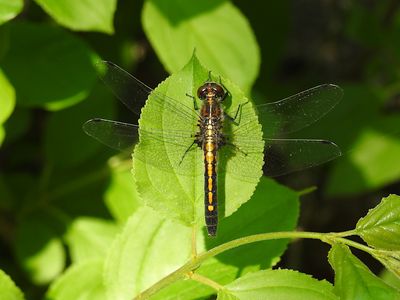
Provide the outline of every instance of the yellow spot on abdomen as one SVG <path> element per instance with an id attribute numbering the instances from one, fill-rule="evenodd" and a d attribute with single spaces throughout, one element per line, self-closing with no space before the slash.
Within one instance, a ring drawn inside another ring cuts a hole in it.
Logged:
<path id="1" fill-rule="evenodd" d="M 206 155 L 206 160 L 208 163 L 212 163 L 214 159 L 214 156 L 212 152 L 207 152 Z"/>
<path id="2" fill-rule="evenodd" d="M 208 194 L 208 200 L 209 204 L 212 204 L 213 200 L 213 194 L 214 193 L 210 192 Z"/>
<path id="3" fill-rule="evenodd" d="M 208 211 L 213 211 L 214 209 L 215 208 L 211 205 L 208 206 Z"/>
<path id="4" fill-rule="evenodd" d="M 208 180 L 208 190 L 211 191 L 212 191 L 212 185 L 213 181 L 211 177 L 209 177 Z"/>

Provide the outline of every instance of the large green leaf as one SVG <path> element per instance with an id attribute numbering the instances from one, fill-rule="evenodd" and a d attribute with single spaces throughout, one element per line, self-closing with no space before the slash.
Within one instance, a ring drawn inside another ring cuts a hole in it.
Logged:
<path id="1" fill-rule="evenodd" d="M 74 264 L 64 273 L 52 283 L 46 295 L 45 299 L 50 300 L 89 300 L 93 299 L 100 300 L 106 300 L 106 290 L 103 284 L 102 277 L 103 261 L 94 259 L 77 264 Z"/>
<path id="2" fill-rule="evenodd" d="M 38 106 L 56 110 L 72 105 L 86 98 L 96 79 L 96 71 L 92 62 L 98 58 L 80 39 L 57 27 L 41 24 L 23 23 L 10 24 L 10 47 L 2 61 L 2 68 L 16 90 L 18 104 L 22 106 Z"/>
<path id="3" fill-rule="evenodd" d="M 238 9 L 229 1 L 220 0 L 216 1 L 211 0 L 190 2 L 183 0 L 164 1 L 160 0 L 150 0 L 145 2 L 142 15 L 143 26 L 147 35 L 163 64 L 169 72 L 174 73 L 181 69 L 190 57 L 195 48 L 200 60 L 205 63 L 207 67 L 229 78 L 241 87 L 245 92 L 249 91 L 258 74 L 260 61 L 258 45 L 248 22 Z"/>
<path id="4" fill-rule="evenodd" d="M 32 281 L 38 284 L 44 284 L 49 282 L 61 273 L 65 265 L 66 257 L 64 247 L 56 227 L 54 218 L 42 213 L 26 216 L 23 221 L 19 225 L 16 238 L 16 252 L 18 260 L 29 276 Z"/>
<path id="5" fill-rule="evenodd" d="M 18 288 L 12 280 L 4 271 L 0 270 L 0 294 L 2 299 L 13 300 L 23 300 L 24 296 L 20 289 Z"/>
<path id="6" fill-rule="evenodd" d="M 185 152 L 195 140 L 189 136 L 194 136 L 198 129 L 198 117 L 193 108 L 192 99 L 184 95 L 187 93 L 195 95 L 197 90 L 208 78 L 208 72 L 199 62 L 194 54 L 188 64 L 179 72 L 172 75 L 156 88 L 155 93 L 162 96 L 151 95 L 143 109 L 139 124 L 142 131 L 141 139 L 134 152 L 134 173 L 139 192 L 146 204 L 152 207 L 166 217 L 179 220 L 188 225 L 196 223 L 203 224 L 204 212 L 204 175 L 203 154 L 200 148 L 195 147 L 184 156 Z M 238 88 L 229 81 L 222 79 L 223 83 L 232 96 L 224 102 L 225 110 L 229 115 L 234 115 L 238 105 L 246 103 L 242 108 L 242 112 L 246 119 L 243 126 L 237 126 L 226 121 L 225 126 L 230 130 L 247 134 L 240 139 L 236 135 L 232 135 L 230 141 L 248 155 L 229 154 L 233 147 L 226 146 L 218 151 L 221 155 L 219 161 L 218 190 L 220 218 L 231 215 L 244 203 L 249 200 L 262 174 L 261 170 L 263 163 L 263 149 L 262 132 L 252 105 Z M 183 140 L 185 144 L 174 142 L 174 132 L 188 137 Z M 152 132 L 165 132 L 166 143 L 160 137 L 156 139 L 152 138 Z M 162 108 L 162 98 L 168 96 L 169 105 Z M 171 98 L 176 100 L 176 110 L 171 109 Z"/>
<path id="7" fill-rule="evenodd" d="M 396 195 L 392 195 L 382 199 L 381 203 L 369 211 L 367 215 L 359 220 L 356 227 L 356 232 L 372 247 L 388 250 L 400 250 L 400 197 Z"/>
<path id="8" fill-rule="evenodd" d="M 13 87 L 9 82 L 5 76 L 1 69 L 0 70 L 0 124 L 4 123 L 11 114 L 14 108 L 15 104 L 15 92 Z"/>
<path id="9" fill-rule="evenodd" d="M 109 118 L 113 118 L 115 114 L 115 104 L 103 85 L 98 84 L 86 100 L 72 107 L 54 113 L 49 116 L 45 130 L 45 138 L 44 142 L 45 150 L 45 155 L 48 163 L 61 168 L 72 167 L 93 156 L 102 146 L 86 135 L 82 129 L 82 124 L 89 119 L 95 116 L 101 116 Z"/>
<path id="10" fill-rule="evenodd" d="M 173 271 L 183 264 L 189 259 L 190 251 L 190 235 L 191 231 L 188 227 L 160 218 L 159 214 L 148 208 L 144 207 L 137 210 L 128 220 L 122 232 L 114 241 L 111 247 L 105 262 L 104 277 L 106 287 L 109 299 L 131 299 L 136 295 Z"/>
<path id="11" fill-rule="evenodd" d="M 329 253 L 329 261 L 335 272 L 335 286 L 334 291 L 341 299 L 346 300 L 362 299 L 365 300 L 380 300 L 400 299 L 400 292 L 385 283 L 371 272 L 360 260 L 353 256 L 348 247 L 344 245 L 337 244 L 332 247 Z"/>
<path id="12" fill-rule="evenodd" d="M 295 228 L 299 210 L 298 197 L 296 193 L 276 183 L 272 180 L 263 177 L 251 199 L 240 207 L 236 212 L 219 223 L 219 230 L 217 238 L 203 238 L 207 235 L 204 229 L 199 234 L 198 248 L 199 252 L 216 246 L 224 242 L 237 238 L 253 234 L 277 231 L 289 231 Z M 206 261 L 195 271 L 207 277 L 221 284 L 227 284 L 247 272 L 271 267 L 279 260 L 287 245 L 288 240 L 271 240 L 273 241 L 258 242 L 232 249 Z M 209 287 L 187 279 L 173 284 L 159 292 L 153 299 L 176 299 L 179 295 L 179 299 L 192 299 L 194 295 L 202 297 L 216 292 Z"/>
<path id="13" fill-rule="evenodd" d="M 299 300 L 307 299 L 308 300 L 338 300 L 339 298 L 334 295 L 332 285 L 326 281 L 318 281 L 310 276 L 296 271 L 288 270 L 266 270 L 248 274 L 227 285 L 218 292 L 218 300 L 246 300 L 261 299 L 278 300 L 282 299 Z"/>
<path id="14" fill-rule="evenodd" d="M 111 34 L 114 31 L 113 26 L 113 16 L 116 9 L 116 0 L 104 0 L 100 1 L 92 0 L 35 0 L 40 6 L 60 24 L 73 30 L 92 31 L 98 31 Z"/>
<path id="15" fill-rule="evenodd" d="M 0 0 L 0 24 L 2 24 L 13 18 L 17 15 L 19 14 L 23 7 L 23 0 Z"/>
<path id="16" fill-rule="evenodd" d="M 71 258 L 73 263 L 80 263 L 80 262 L 97 258 L 104 259 L 109 246 L 112 242 L 119 230 L 118 226 L 112 222 L 102 219 L 82 217 L 74 220 L 70 227 L 66 236 L 67 244 L 69 245 Z"/>

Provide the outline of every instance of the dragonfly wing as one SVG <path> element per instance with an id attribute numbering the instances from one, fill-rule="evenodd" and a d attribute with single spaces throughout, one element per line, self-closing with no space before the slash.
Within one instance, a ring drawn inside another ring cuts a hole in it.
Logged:
<path id="1" fill-rule="evenodd" d="M 138 126 L 136 125 L 120 122 L 98 118 L 93 119 L 89 120 L 83 124 L 83 129 L 85 133 L 102 143 L 111 148 L 118 150 L 126 150 L 131 147 L 137 142 L 138 138 Z"/>
<path id="2" fill-rule="evenodd" d="M 276 102 L 264 104 L 256 106 L 259 116 L 260 122 L 263 124 L 264 137 L 275 137 L 284 134 L 295 132 L 313 123 L 318 120 L 330 111 L 341 99 L 343 95 L 343 91 L 339 86 L 331 84 L 323 84 L 304 91 Z M 244 114 L 242 117 L 243 122 L 246 122 L 246 117 Z"/>
<path id="3" fill-rule="evenodd" d="M 193 107 L 186 106 L 180 102 L 161 93 L 155 91 L 139 80 L 112 62 L 105 61 L 101 61 L 97 63 L 102 71 L 99 76 L 102 80 L 111 90 L 120 101 L 133 112 L 139 116 L 141 115 L 141 110 L 150 94 L 152 95 L 152 101 L 161 111 L 166 110 L 172 111 L 177 116 L 192 121 L 194 117 L 198 116 Z M 188 98 L 188 101 L 194 101 Z M 181 96 L 185 97 L 187 96 L 183 95 Z"/>
<path id="4" fill-rule="evenodd" d="M 325 140 L 301 139 L 271 139 L 265 141 L 264 170 L 264 174 L 273 177 L 282 175 L 319 165 L 341 156 L 341 152 L 338 146 L 333 142 Z"/>

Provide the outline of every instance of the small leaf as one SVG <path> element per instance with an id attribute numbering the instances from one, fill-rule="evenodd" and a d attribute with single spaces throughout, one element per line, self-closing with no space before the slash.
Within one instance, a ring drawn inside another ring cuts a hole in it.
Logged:
<path id="1" fill-rule="evenodd" d="M 65 265 L 65 252 L 62 241 L 54 227 L 54 221 L 44 214 L 37 214 L 25 218 L 19 226 L 17 233 L 16 244 L 16 252 L 19 262 L 26 271 L 33 282 L 37 284 L 44 284 L 49 282 L 60 274 Z"/>
<path id="2" fill-rule="evenodd" d="M 400 251 L 377 250 L 373 252 L 373 256 L 383 264 L 386 268 L 400 279 Z"/>
<path id="3" fill-rule="evenodd" d="M 4 123 L 8 118 L 11 114 L 14 108 L 15 104 L 15 92 L 13 86 L 10 84 L 2 70 L 0 68 L 0 124 Z"/>
<path id="4" fill-rule="evenodd" d="M 2 24 L 10 20 L 20 13 L 22 11 L 23 5 L 23 0 L 0 0 L 0 24 Z"/>
<path id="5" fill-rule="evenodd" d="M 13 300 L 23 300 L 24 296 L 20 289 L 18 288 L 12 280 L 5 272 L 0 269 L 0 294 L 2 299 Z"/>
<path id="6" fill-rule="evenodd" d="M 119 229 L 115 224 L 107 220 L 85 217 L 81 217 L 74 220 L 70 227 L 66 237 L 67 242 L 69 246 L 71 258 L 73 263 L 79 263 L 88 260 L 97 258 L 102 259 L 106 256 L 107 250 L 114 239 Z"/>
<path id="7" fill-rule="evenodd" d="M 399 299 L 400 295 L 399 291 L 396 290 L 385 283 L 371 272 L 359 259 L 352 255 L 348 247 L 344 245 L 337 244 L 332 247 L 329 253 L 329 261 L 335 272 L 335 292 L 341 299 L 346 300 L 361 299 L 366 300 L 370 299 L 375 300 L 383 299 L 381 300 Z"/>
<path id="8" fill-rule="evenodd" d="M 217 0 L 219 1 L 210 0 L 190 2 L 179 0 L 167 1 L 157 0 L 145 1 L 142 16 L 142 21 L 145 32 L 166 69 L 171 73 L 179 71 L 186 63 L 196 48 L 196 53 L 209 69 L 229 78 L 241 87 L 245 92 L 249 91 L 258 74 L 260 62 L 259 51 L 256 40 L 247 20 L 235 6 L 229 1 Z"/>
<path id="9" fill-rule="evenodd" d="M 52 283 L 46 295 L 46 300 L 87 300 L 91 299 L 102 300 L 106 300 L 106 290 L 103 284 L 102 279 L 103 261 L 94 259 L 77 264 L 74 264 L 70 267 L 59 277 Z"/>
<path id="10" fill-rule="evenodd" d="M 35 0 L 42 8 L 60 24 L 73 30 L 90 31 L 97 31 L 110 34 L 114 32 L 113 25 L 113 16 L 116 9 L 116 0 L 104 0 L 100 1 L 92 0 Z"/>
<path id="11" fill-rule="evenodd" d="M 265 270 L 252 273 L 246 275 L 225 286 L 226 287 L 218 292 L 218 300 L 236 299 L 241 300 L 266 299 L 273 300 L 283 299 L 300 300 L 304 299 L 311 300 L 317 300 L 338 299 L 333 293 L 333 288 L 329 282 L 325 281 L 318 281 L 310 276 L 296 271 L 278 269 L 280 270 Z"/>
<path id="12" fill-rule="evenodd" d="M 197 90 L 208 78 L 208 71 L 200 64 L 195 54 L 185 67 L 179 72 L 172 75 L 155 89 L 155 93 L 169 97 L 176 100 L 176 111 L 169 109 L 160 109 L 160 97 L 151 95 L 142 111 L 139 123 L 141 130 L 149 132 L 180 132 L 186 134 L 187 138 L 183 140 L 185 144 L 180 144 L 142 137 L 134 152 L 134 174 L 139 193 L 147 205 L 152 207 L 166 217 L 181 221 L 189 226 L 195 223 L 203 224 L 204 214 L 204 166 L 202 150 L 198 147 L 193 147 L 193 151 L 187 151 L 194 139 L 189 137 L 197 132 L 198 115 L 194 112 L 192 99 L 185 97 L 186 93 L 195 94 Z M 244 126 L 248 126 L 253 130 L 249 131 L 246 141 L 237 141 L 232 134 L 231 141 L 244 152 L 249 147 L 248 153 L 244 160 L 243 155 L 232 155 L 224 161 L 219 160 L 218 188 L 220 217 L 229 216 L 251 197 L 262 174 L 263 156 L 263 150 L 262 131 L 251 103 L 242 106 L 242 113 L 247 118 Z M 222 77 L 224 84 L 231 94 L 231 104 L 225 103 L 225 111 L 232 116 L 239 105 L 247 102 L 246 96 L 236 86 Z M 240 176 L 247 171 L 252 173 L 248 177 Z M 185 113 L 178 111 L 181 105 Z M 223 153 L 228 148 L 224 148 L 218 153 Z M 237 131 L 246 129 L 238 126 Z M 250 147 L 247 139 L 253 141 Z M 158 164 L 149 164 L 156 160 Z M 160 164 L 164 164 L 162 170 Z M 185 151 L 187 152 L 182 160 Z"/>
<path id="13" fill-rule="evenodd" d="M 188 260 L 190 252 L 191 230 L 185 226 L 160 218 L 159 214 L 149 208 L 143 207 L 136 211 L 128 220 L 122 232 L 114 241 L 105 262 L 104 275 L 104 279 L 109 299 L 131 299 L 139 293 L 178 268 Z"/>
<path id="14" fill-rule="evenodd" d="M 369 211 L 367 215 L 359 220 L 356 226 L 356 231 L 359 236 L 371 246 L 377 248 L 389 250 L 400 250 L 400 197 L 396 195 L 391 195 L 382 199 L 381 203 Z"/>
<path id="15" fill-rule="evenodd" d="M 35 107 L 43 107 L 53 110 L 57 110 L 74 104 L 86 98 L 96 80 L 96 73 L 93 61 L 98 57 L 78 38 L 58 27 L 40 24 L 26 23 L 14 23 L 9 25 L 10 33 L 10 46 L 2 61 L 2 67 L 9 80 L 13 85 L 16 91 L 18 104 L 22 106 Z"/>
<path id="16" fill-rule="evenodd" d="M 130 168 L 122 170 L 118 168 L 112 168 L 111 173 L 110 183 L 106 191 L 104 196 L 107 207 L 112 215 L 118 222 L 125 223 L 126 221 L 141 204 L 141 200 L 136 188 L 136 185 Z"/>

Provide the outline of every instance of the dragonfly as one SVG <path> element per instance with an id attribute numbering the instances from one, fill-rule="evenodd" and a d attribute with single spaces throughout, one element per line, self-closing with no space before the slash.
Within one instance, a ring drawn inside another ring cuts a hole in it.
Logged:
<path id="1" fill-rule="evenodd" d="M 151 97 L 153 108 L 162 113 L 166 112 L 178 120 L 191 124 L 195 122 L 197 126 L 189 126 L 185 129 L 176 129 L 172 124 L 170 129 L 145 127 L 133 124 L 99 118 L 88 120 L 83 126 L 83 130 L 90 136 L 109 147 L 119 150 L 126 150 L 140 141 L 144 146 L 144 151 L 136 151 L 134 157 L 163 170 L 174 170 L 177 174 L 189 175 L 193 173 L 193 165 L 187 154 L 200 150 L 203 152 L 204 176 L 204 194 L 205 222 L 209 236 L 216 236 L 218 220 L 217 178 L 220 173 L 227 172 L 244 179 L 259 176 L 254 170 L 258 163 L 255 154 L 262 155 L 264 162 L 264 174 L 273 177 L 316 166 L 334 159 L 341 155 L 339 147 L 333 142 L 320 139 L 283 139 L 279 136 L 297 131 L 315 122 L 331 110 L 342 99 L 343 91 L 339 86 L 331 84 L 323 84 L 278 101 L 254 106 L 263 124 L 263 134 L 259 137 L 253 137 L 252 132 L 260 126 L 257 118 L 251 117 L 251 113 L 245 109 L 247 102 L 238 105 L 233 116 L 225 112 L 224 103 L 230 94 L 221 81 L 217 82 L 212 80 L 210 71 L 208 78 L 198 87 L 196 97 L 189 94 L 181 95 L 188 98 L 192 103 L 185 104 L 178 100 L 151 88 L 112 62 L 103 61 L 98 63 L 106 71 L 99 76 L 118 99 L 136 115 L 140 116 L 147 99 Z M 170 145 L 169 160 L 162 156 L 151 154 L 157 146 Z M 239 158 L 240 163 L 226 164 L 232 158 Z M 226 163 L 216 163 L 222 160 Z"/>

